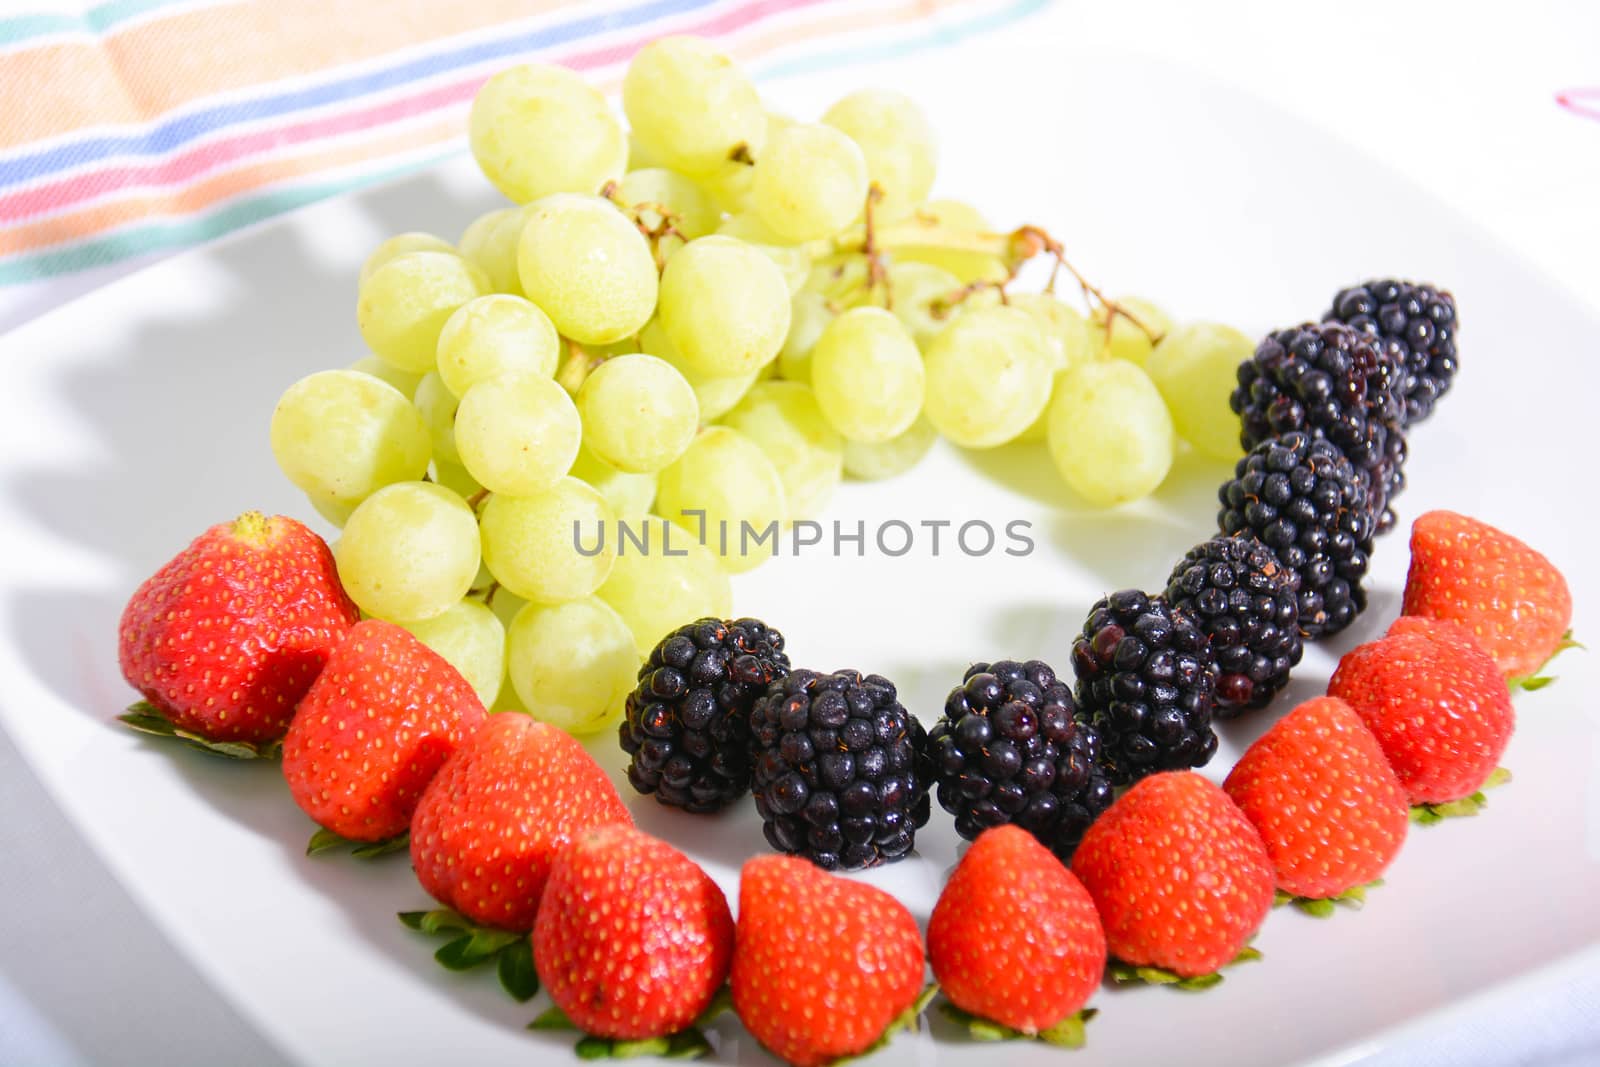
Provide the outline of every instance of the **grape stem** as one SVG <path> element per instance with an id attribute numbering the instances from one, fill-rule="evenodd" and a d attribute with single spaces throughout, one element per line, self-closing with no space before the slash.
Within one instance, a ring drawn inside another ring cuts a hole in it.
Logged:
<path id="1" fill-rule="evenodd" d="M 586 379 L 607 357 L 603 354 L 592 353 L 576 342 L 569 340 L 567 341 L 568 355 L 559 368 L 555 376 L 557 382 L 571 394 L 575 395 Z"/>
<path id="2" fill-rule="evenodd" d="M 600 195 L 620 207 L 631 219 L 636 227 L 649 241 L 658 271 L 664 269 L 665 259 L 661 250 L 661 242 L 669 237 L 677 237 L 686 244 L 689 240 L 675 224 L 680 216 L 661 203 L 650 201 L 630 204 L 619 198 L 620 186 L 615 180 L 606 183 L 600 190 Z M 644 217 L 647 213 L 656 215 L 659 221 L 653 225 L 647 224 Z"/>
<path id="3" fill-rule="evenodd" d="M 883 188 L 873 181 L 868 188 L 863 213 L 865 231 L 862 251 L 866 258 L 867 268 L 867 287 L 869 298 L 876 293 L 881 284 L 883 290 L 884 308 L 892 311 L 892 292 L 888 284 L 887 271 L 877 239 L 877 230 L 875 222 L 876 206 L 884 197 Z"/>
<path id="4" fill-rule="evenodd" d="M 929 216 L 913 215 L 902 221 L 885 226 L 876 224 L 870 211 L 865 217 L 866 232 L 850 231 L 834 239 L 833 247 L 840 252 L 857 252 L 868 255 L 869 279 L 882 270 L 882 252 L 902 248 L 927 248 L 974 253 L 998 258 L 1008 270 L 1007 282 L 1015 278 L 1023 264 L 1041 254 L 1049 254 L 1053 260 L 1050 288 L 1063 268 L 1074 278 L 1091 308 L 1097 304 L 1106 312 L 1108 338 L 1112 319 L 1118 316 L 1125 318 L 1155 344 L 1162 336 L 1088 280 L 1067 258 L 1062 244 L 1041 227 L 1029 224 L 1007 233 L 972 230 L 946 225 Z M 951 304 L 972 294 L 968 290 L 955 296 Z"/>
<path id="5" fill-rule="evenodd" d="M 941 320 L 947 317 L 957 306 L 968 298 L 982 291 L 993 289 L 998 295 L 1001 304 L 1009 304 L 1008 293 L 1006 283 L 987 279 L 979 279 L 932 301 L 929 309 L 933 318 Z"/>
<path id="6" fill-rule="evenodd" d="M 475 513 L 486 498 L 490 495 L 490 490 L 483 488 L 473 494 L 465 501 Z"/>

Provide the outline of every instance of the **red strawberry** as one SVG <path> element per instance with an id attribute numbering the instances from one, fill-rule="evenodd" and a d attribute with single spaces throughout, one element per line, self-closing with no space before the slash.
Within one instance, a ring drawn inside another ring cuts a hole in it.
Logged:
<path id="1" fill-rule="evenodd" d="M 1079 1011 L 1102 981 L 1107 957 L 1106 939 L 1092 900 L 1078 879 L 1029 833 L 1009 824 L 984 831 L 964 855 L 938 899 L 928 927 L 928 951 L 934 974 L 946 997 L 960 1009 L 1030 1035 L 1050 1028 Z"/>
<path id="2" fill-rule="evenodd" d="M 891 896 L 871 886 L 829 874 L 800 858 L 766 855 L 747 861 L 741 872 L 738 925 L 731 977 L 733 1004 L 745 1027 L 774 1055 L 799 1067 L 812 1067 L 863 1052 L 919 1000 L 924 974 L 923 948 L 916 922 L 906 908 Z"/>
<path id="3" fill-rule="evenodd" d="M 635 1040 L 671 1035 L 688 1028 L 709 1005 L 727 977 L 734 946 L 734 923 L 723 893 L 698 865 L 669 845 L 629 826 L 615 825 L 582 832 L 554 858 L 532 934 L 536 966 L 555 1005 L 579 1028 L 599 1037 Z"/>
<path id="4" fill-rule="evenodd" d="M 1374 734 L 1412 803 L 1447 803 L 1470 795 L 1483 786 L 1503 753 L 1514 728 L 1514 711 L 1502 673 L 1488 653 L 1467 643 L 1458 629 L 1448 627 L 1430 632 L 1426 624 L 1405 623 L 1383 639 L 1357 647 L 1342 658 L 1330 682 L 1329 695 L 1345 700 Z"/>
<path id="5" fill-rule="evenodd" d="M 1211 974 L 1238 956 L 1272 907 L 1275 881 L 1270 859 L 1254 827 L 1219 787 L 1192 771 L 1158 773 L 1136 783 L 1090 826 L 1072 859 L 1072 869 L 1092 897 L 1103 922 L 1110 954 L 1129 964 L 1162 968 L 1187 979 Z"/>
<path id="6" fill-rule="evenodd" d="M 1409 824 L 1407 797 L 1375 737 L 1348 704 L 1336 698 L 1322 697 L 1302 703 L 1251 745 L 1229 774 L 1223 789 L 1255 826 L 1274 865 L 1278 888 L 1296 897 L 1333 898 L 1378 878 L 1400 850 Z"/>
<path id="7" fill-rule="evenodd" d="M 478 923 L 515 931 L 531 930 L 555 855 L 582 831 L 610 824 L 632 824 L 632 817 L 603 770 L 574 738 L 557 728 L 515 712 L 493 714 L 483 728 L 462 744 L 425 790 L 411 824 L 411 856 L 420 884 L 436 899 Z"/>
<path id="8" fill-rule="evenodd" d="M 400 627 L 376 619 L 359 622 L 335 650 L 298 709 L 283 742 L 283 772 L 296 803 L 321 826 L 351 840 L 371 842 L 389 839 L 406 831 L 424 788 L 460 742 L 482 724 L 485 713 L 472 688 L 449 663 Z"/>
<path id="9" fill-rule="evenodd" d="M 124 610 L 119 626 L 119 660 L 125 678 L 175 727 L 209 740 L 260 745 L 282 738 L 297 705 L 321 670 L 330 653 L 358 617 L 357 609 L 340 587 L 332 554 L 319 536 L 293 519 L 250 511 L 231 522 L 212 526 L 138 588 Z"/>
<path id="10" fill-rule="evenodd" d="M 1547 558 L 1514 537 L 1477 520 L 1448 511 L 1433 511 L 1420 516 L 1414 523 L 1411 539 L 1411 560 L 1403 601 L 1403 613 L 1457 621 L 1466 625 L 1508 678 L 1534 674 L 1560 647 L 1571 626 L 1572 598 L 1564 577 Z"/>

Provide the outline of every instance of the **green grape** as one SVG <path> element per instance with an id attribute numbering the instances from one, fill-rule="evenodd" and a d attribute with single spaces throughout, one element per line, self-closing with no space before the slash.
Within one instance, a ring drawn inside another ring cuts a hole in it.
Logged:
<path id="1" fill-rule="evenodd" d="M 373 355 L 367 355 L 351 364 L 348 369 L 371 375 L 389 384 L 406 396 L 412 396 L 423 375 L 400 369 Z"/>
<path id="2" fill-rule="evenodd" d="M 838 101 L 825 112 L 822 121 L 850 136 L 862 148 L 870 180 L 880 187 L 885 195 L 877 207 L 877 217 L 886 221 L 900 218 L 910 213 L 915 205 L 925 200 L 933 184 L 937 162 L 937 147 L 934 133 L 915 102 L 902 93 L 886 90 L 859 90 Z"/>
<path id="3" fill-rule="evenodd" d="M 459 401 L 446 387 L 437 371 L 431 371 L 420 380 L 413 397 L 413 403 L 428 429 L 434 460 L 458 465 L 461 461 L 454 442 L 454 423 Z"/>
<path id="4" fill-rule="evenodd" d="M 1115 302 L 1138 320 L 1139 326 L 1119 314 L 1111 325 L 1109 345 L 1106 338 L 1107 309 L 1102 305 L 1094 309 L 1089 327 L 1092 351 L 1144 366 L 1155 346 L 1151 338 L 1140 326 L 1146 327 L 1158 339 L 1171 329 L 1171 320 L 1161 308 L 1149 301 L 1138 297 L 1119 297 Z"/>
<path id="5" fill-rule="evenodd" d="M 824 239 L 846 227 L 862 212 L 867 190 L 867 164 L 860 148 L 843 132 L 825 124 L 790 124 L 769 140 L 753 170 L 753 203 L 763 222 L 773 231 L 790 242 Z"/>
<path id="6" fill-rule="evenodd" d="M 730 216 L 717 229 L 718 235 L 737 239 L 761 252 L 777 266 L 791 295 L 803 288 L 811 270 L 810 254 L 805 248 L 786 241 L 768 227 L 753 213 Z"/>
<path id="7" fill-rule="evenodd" d="M 823 415 L 848 440 L 872 443 L 888 441 L 909 429 L 924 404 L 924 363 L 918 349 L 896 317 L 881 308 L 858 307 L 836 317 L 824 330 L 812 353 L 811 383 Z"/>
<path id="8" fill-rule="evenodd" d="M 982 290 L 969 293 L 957 306 L 950 303 L 963 287 L 956 277 L 940 267 L 918 262 L 897 262 L 888 267 L 887 276 L 891 310 L 904 326 L 919 349 L 925 349 L 935 335 L 944 329 L 958 311 L 998 302 L 998 293 L 992 290 Z"/>
<path id="9" fill-rule="evenodd" d="M 470 685 L 486 709 L 493 706 L 499 694 L 505 674 L 506 650 L 506 631 L 504 625 L 491 609 L 478 600 L 463 599 L 433 618 L 404 624 L 405 629 L 452 665 Z"/>
<path id="10" fill-rule="evenodd" d="M 1014 307 L 994 306 L 966 310 L 930 342 L 926 358 L 927 385 L 926 416 L 940 434 L 959 446 L 978 449 L 994 447 L 1014 439 L 1026 430 L 1048 403 L 1052 380 L 1052 356 L 1042 328 L 1032 316 Z"/>
<path id="11" fill-rule="evenodd" d="M 564 477 L 548 490 L 528 496 L 491 495 L 482 510 L 480 521 L 484 558 L 494 579 L 517 595 L 531 601 L 549 603 L 573 600 L 590 595 L 607 579 L 615 553 L 615 543 L 608 529 L 616 518 L 600 491 L 574 478 Z"/>
<path id="12" fill-rule="evenodd" d="M 476 95 L 469 115 L 470 147 L 482 171 L 492 184 L 515 203 L 526 203 L 554 193 L 591 193 L 622 174 L 627 161 L 627 135 L 602 94 L 569 68 L 543 64 L 526 64 L 505 69 L 488 80 Z"/>
<path id="13" fill-rule="evenodd" d="M 433 465 L 433 480 L 438 484 L 449 489 L 467 501 L 485 490 L 459 462 L 448 462 L 436 461 Z"/>
<path id="14" fill-rule="evenodd" d="M 709 172 L 696 176 L 696 180 L 725 212 L 736 215 L 754 211 L 754 166 L 749 158 L 741 158 L 722 161 Z M 764 143 L 770 143 L 779 132 L 793 123 L 793 119 L 780 113 L 767 111 Z"/>
<path id="15" fill-rule="evenodd" d="M 488 279 L 479 268 L 453 253 L 423 251 L 402 254 L 381 265 L 360 288 L 356 319 L 363 338 L 376 355 L 402 369 L 420 374 L 434 368 L 439 333 L 454 310 L 488 290 Z"/>
<path id="16" fill-rule="evenodd" d="M 663 637 L 678 626 L 710 615 L 724 620 L 732 615 L 731 580 L 711 550 L 701 545 L 693 534 L 653 514 L 624 523 L 625 539 L 619 541 L 616 563 L 598 595 L 620 614 L 633 634 L 638 655 L 645 658 Z"/>
<path id="17" fill-rule="evenodd" d="M 636 333 L 650 317 L 657 298 L 658 272 L 648 242 L 633 223 L 611 202 L 592 196 L 557 194 L 530 204 L 518 248 L 519 277 L 526 296 L 548 314 L 561 334 L 584 344 L 609 344 Z"/>
<path id="18" fill-rule="evenodd" d="M 396 623 L 433 618 L 467 595 L 481 562 L 478 525 L 471 509 L 457 494 L 431 482 L 400 482 L 384 487 L 362 502 L 351 514 L 334 549 L 340 581 L 352 600 L 367 614 Z"/>
<path id="19" fill-rule="evenodd" d="M 925 418 L 919 417 L 908 430 L 896 437 L 882 443 L 867 443 L 846 441 L 843 454 L 843 470 L 850 478 L 865 481 L 877 481 L 898 475 L 912 469 L 929 451 L 937 438 L 937 432 Z"/>
<path id="20" fill-rule="evenodd" d="M 704 41 L 682 35 L 656 39 L 638 52 L 629 65 L 622 86 L 623 106 L 635 137 L 666 165 L 694 178 L 710 173 L 741 149 L 756 157 L 764 145 L 767 121 L 758 93 L 741 70 Z"/>
<path id="21" fill-rule="evenodd" d="M 664 329 L 683 365 L 706 377 L 731 377 L 758 370 L 777 355 L 790 325 L 790 295 L 780 271 L 758 248 L 726 236 L 709 236 L 689 243 L 669 260 L 661 276 L 659 316 Z"/>
<path id="22" fill-rule="evenodd" d="M 1051 401 L 1048 430 L 1049 453 L 1066 482 L 1092 505 L 1109 506 L 1142 498 L 1158 487 L 1171 467 L 1175 445 L 1172 420 L 1158 390 L 1141 367 L 1123 360 L 1089 361 L 1065 373 Z"/>
<path id="23" fill-rule="evenodd" d="M 468 301 L 448 318 L 440 334 L 437 351 L 437 370 L 445 386 L 458 397 L 479 381 L 508 374 L 554 375 L 560 359 L 560 339 L 548 316 L 530 301 L 515 295 L 493 294 Z"/>
<path id="24" fill-rule="evenodd" d="M 426 472 L 430 457 L 429 433 L 421 417 L 406 397 L 388 383 L 355 370 L 329 370 L 315 373 L 292 384 L 278 401 L 269 426 L 272 452 L 288 480 L 321 507 L 351 508 L 385 485 L 419 479 Z"/>
<path id="25" fill-rule="evenodd" d="M 898 261 L 921 262 L 946 269 L 964 285 L 980 281 L 1002 283 L 1009 279 L 1010 273 L 1005 264 L 999 257 L 985 253 L 942 247 L 936 243 L 920 245 L 909 239 L 895 244 L 894 255 Z M 976 209 L 960 201 L 936 200 L 919 205 L 914 212 L 916 220 L 930 227 L 939 227 L 970 233 L 983 233 L 992 231 L 990 225 Z"/>
<path id="26" fill-rule="evenodd" d="M 489 280 L 491 292 L 521 295 L 521 287 L 517 272 L 517 250 L 521 229 L 525 220 L 524 208 L 508 207 L 489 212 L 476 218 L 462 234 L 458 245 L 461 255 L 481 268 Z"/>
<path id="27" fill-rule="evenodd" d="M 812 518 L 821 513 L 842 477 L 843 439 L 823 415 L 810 386 L 790 381 L 768 381 L 757 383 L 734 408 L 723 417 L 723 423 L 754 441 L 773 463 L 781 479 L 790 520 Z"/>
<path id="28" fill-rule="evenodd" d="M 335 527 L 342 527 L 357 505 L 324 499 L 306 493 L 306 498 L 319 515 Z"/>
<path id="29" fill-rule="evenodd" d="M 629 171 L 617 185 L 611 195 L 616 203 L 639 212 L 640 221 L 648 228 L 655 229 L 663 222 L 663 211 L 670 216 L 673 228 L 687 241 L 715 232 L 723 214 L 714 199 L 690 178 L 666 168 L 643 168 Z"/>
<path id="30" fill-rule="evenodd" d="M 455 420 L 455 441 L 462 463 L 476 480 L 494 493 L 530 495 L 552 487 L 569 470 L 576 457 L 582 430 L 580 418 L 570 395 L 551 378 L 532 375 L 507 375 L 478 382 L 463 395 Z"/>
<path id="31" fill-rule="evenodd" d="M 602 461 L 631 474 L 659 471 L 680 456 L 695 436 L 700 414 L 694 390 L 680 372 L 664 360 L 651 355 L 633 354 L 609 358 L 586 377 L 575 398 L 582 421 L 584 444 Z"/>
<path id="32" fill-rule="evenodd" d="M 1008 296 L 1009 303 L 1033 316 L 1043 329 L 1052 355 L 1053 385 L 1059 382 L 1065 371 L 1082 362 L 1096 358 L 1090 326 L 1085 318 L 1073 308 L 1050 293 L 1025 293 Z M 1018 440 L 1030 442 L 1041 442 L 1047 439 L 1048 405 Z"/>
<path id="33" fill-rule="evenodd" d="M 700 538 L 720 556 L 724 567 L 735 573 L 748 571 L 773 554 L 772 542 L 758 544 L 756 538 L 767 534 L 769 525 L 785 523 L 788 519 L 782 479 L 773 463 L 755 442 L 731 428 L 716 425 L 702 430 L 681 457 L 659 474 L 656 504 L 658 512 Z"/>
<path id="34" fill-rule="evenodd" d="M 503 587 L 499 587 L 493 591 L 492 596 L 487 597 L 487 602 L 493 612 L 505 628 L 509 628 L 516 615 L 529 602 Z"/>
<path id="35" fill-rule="evenodd" d="M 391 260 L 409 252 L 428 251 L 456 254 L 457 249 L 438 236 L 420 231 L 410 231 L 393 236 L 380 243 L 364 262 L 358 275 L 358 286 L 363 285 L 376 270 Z"/>
<path id="36" fill-rule="evenodd" d="M 802 290 L 819 294 L 841 311 L 867 303 L 870 296 L 868 281 L 868 266 L 866 257 L 858 252 L 827 257 L 811 266 Z"/>
<path id="37" fill-rule="evenodd" d="M 640 659 L 631 632 L 621 616 L 604 601 L 591 597 L 555 605 L 526 604 L 513 619 L 506 634 L 509 678 L 522 705 L 532 717 L 574 734 L 593 733 L 613 726 L 621 716 L 626 697 L 635 684 Z"/>
<path id="38" fill-rule="evenodd" d="M 1166 401 L 1178 433 L 1209 457 L 1232 462 L 1242 454 L 1239 417 L 1230 408 L 1230 396 L 1237 383 L 1237 367 L 1252 356 L 1255 347 L 1248 336 L 1227 325 L 1201 322 L 1188 324 L 1168 331 L 1149 357 L 1146 370 Z"/>
<path id="39" fill-rule="evenodd" d="M 811 359 L 816 343 L 836 313 L 822 294 L 806 289 L 794 294 L 791 304 L 791 325 L 777 361 L 778 373 L 787 380 L 809 385 L 811 376 Z"/>
<path id="40" fill-rule="evenodd" d="M 755 382 L 760 374 L 759 370 L 721 377 L 706 375 L 687 365 L 671 341 L 658 317 L 652 319 L 639 334 L 640 345 L 677 369 L 694 390 L 701 421 L 708 422 L 720 417 L 733 407 Z"/>
<path id="41" fill-rule="evenodd" d="M 667 164 L 664 159 L 654 152 L 630 129 L 628 136 L 628 169 L 666 168 Z"/>
<path id="42" fill-rule="evenodd" d="M 638 474 L 622 472 L 601 461 L 586 447 L 582 447 L 568 475 L 590 485 L 599 491 L 619 519 L 626 519 L 649 512 L 656 494 L 657 477 L 654 473 Z"/>

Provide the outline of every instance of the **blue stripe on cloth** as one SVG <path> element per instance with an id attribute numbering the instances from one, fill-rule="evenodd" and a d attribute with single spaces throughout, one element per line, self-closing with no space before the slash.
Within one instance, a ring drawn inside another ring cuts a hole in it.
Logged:
<path id="1" fill-rule="evenodd" d="M 90 162 L 118 156 L 151 156 L 163 154 L 231 125 L 355 99 L 447 71 L 567 43 L 709 6 L 717 0 L 651 0 L 638 6 L 541 27 L 515 37 L 490 40 L 393 65 L 374 72 L 252 100 L 234 102 L 168 120 L 140 134 L 116 137 L 92 137 L 0 160 L 0 186 L 18 184 Z"/>
<path id="2" fill-rule="evenodd" d="M 63 15 L 51 13 L 37 13 L 0 19 L 0 46 L 15 45 L 36 37 L 73 33 L 105 34 L 123 23 L 150 12 L 169 6 L 176 8 L 181 5 L 174 0 L 110 0 L 76 15 Z"/>

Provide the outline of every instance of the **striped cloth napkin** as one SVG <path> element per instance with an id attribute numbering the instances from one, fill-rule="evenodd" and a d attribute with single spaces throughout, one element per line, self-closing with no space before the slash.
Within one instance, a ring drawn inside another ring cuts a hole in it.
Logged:
<path id="1" fill-rule="evenodd" d="M 563 63 L 609 91 L 618 85 L 627 60 L 646 41 L 673 32 L 710 37 L 762 78 L 939 45 L 1026 16 L 1050 0 L 340 0 L 102 0 L 84 6 L 24 0 L 36 11 L 0 19 L 0 330 L 152 260 L 308 203 L 427 165 L 463 149 L 467 106 L 480 83 L 504 66 L 531 60 Z"/>

